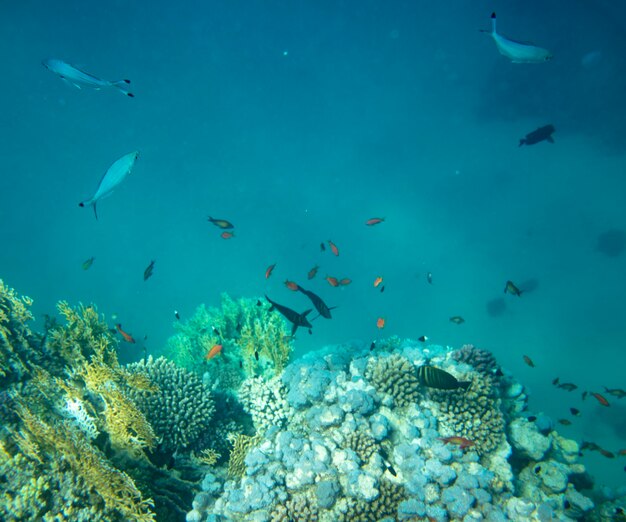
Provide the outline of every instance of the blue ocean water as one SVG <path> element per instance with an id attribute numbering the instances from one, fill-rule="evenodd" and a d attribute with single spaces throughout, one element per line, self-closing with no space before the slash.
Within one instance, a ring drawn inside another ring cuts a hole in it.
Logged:
<path id="1" fill-rule="evenodd" d="M 301 311 L 309 303 L 283 286 L 285 279 L 298 281 L 336 307 L 331 321 L 315 321 L 312 335 L 297 333 L 297 354 L 343 340 L 427 336 L 435 343 L 457 347 L 469 342 L 487 349 L 531 391 L 530 408 L 563 419 L 574 406 L 583 413 L 561 431 L 575 440 L 591 440 L 614 451 L 625 447 L 626 401 L 610 397 L 609 409 L 579 392 L 624 387 L 624 238 L 626 231 L 626 110 L 623 103 L 626 6 L 605 0 L 596 2 L 446 2 L 183 2 L 18 2 L 0 6 L 3 63 L 0 195 L 0 278 L 32 298 L 38 320 L 59 301 L 94 303 L 142 342 L 119 355 L 124 363 L 161 350 L 173 332 L 174 310 L 188 318 L 199 304 L 218 305 L 221 292 L 248 297 L 265 295 Z M 41 66 L 42 59 L 61 58 L 101 78 L 132 80 L 133 100 L 111 90 L 75 89 Z M 494 8 L 502 34 L 549 48 L 555 57 L 544 64 L 513 64 L 498 53 L 492 40 L 478 29 L 488 29 Z M 99 219 L 77 204 L 92 195 L 103 173 L 118 157 L 137 149 L 141 155 L 130 177 L 98 207 Z M 587 453 L 583 461 L 601 482 L 615 486 L 624 483 L 624 461 Z M 518 148 L 519 138 L 548 122 L 555 126 L 554 142 Z M 207 220 L 208 215 L 233 221 L 236 237 L 225 241 Z M 351 278 L 351 285 L 332 289 L 323 278 L 327 275 Z M 550 384 L 556 376 L 580 387 L 571 394 Z M 527 291 L 519 298 L 502 292 L 508 279 Z M 341 249 L 338 257 L 318 245 L 330 239 Z M 144 282 L 143 270 L 155 259 L 154 276 Z M 384 294 L 372 287 L 376 276 L 384 276 Z M 318 278 L 306 282 L 308 269 L 319 264 Z M 368 228 L 364 221 L 379 215 L 385 222 Z M 610 249 L 598 240 L 612 230 Z M 266 281 L 265 268 L 276 262 L 274 274 Z M 375 327 L 378 316 L 387 319 L 384 331 Z M 86 272 L 80 265 L 93 255 L 94 263 Z M 459 326 L 448 320 L 457 314 L 466 320 Z M 524 354 L 534 360 L 534 369 L 523 363 Z"/>

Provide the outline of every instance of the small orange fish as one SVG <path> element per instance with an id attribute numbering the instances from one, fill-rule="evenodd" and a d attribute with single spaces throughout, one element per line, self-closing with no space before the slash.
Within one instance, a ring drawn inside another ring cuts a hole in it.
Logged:
<path id="1" fill-rule="evenodd" d="M 463 437 L 459 436 L 451 436 L 449 437 L 442 437 L 438 438 L 446 444 L 451 443 L 459 446 L 460 449 L 464 449 L 475 445 L 473 441 Z"/>
<path id="2" fill-rule="evenodd" d="M 349 278 L 344 278 L 340 280 L 339 283 L 342 286 L 346 286 L 350 284 L 351 284 L 352 280 Z"/>
<path id="3" fill-rule="evenodd" d="M 215 344 L 205 356 L 205 359 L 208 360 L 212 359 L 212 358 L 221 353 L 223 346 L 224 345 L 219 344 Z"/>
<path id="4" fill-rule="evenodd" d="M 626 449 L 620 449 L 618 452 L 619 455 L 622 456 L 626 456 Z"/>
<path id="5" fill-rule="evenodd" d="M 337 246 L 330 240 L 328 240 L 328 243 L 330 248 L 332 252 L 335 256 L 339 256 L 339 250 Z"/>
<path id="6" fill-rule="evenodd" d="M 307 275 L 308 280 L 309 280 L 313 279 L 316 275 L 320 266 L 316 265 L 314 267 L 310 269 Z"/>
<path id="7" fill-rule="evenodd" d="M 265 272 L 265 278 L 268 279 L 271 275 L 276 265 L 276 263 L 274 263 L 267 268 Z"/>
<path id="8" fill-rule="evenodd" d="M 376 288 L 383 282 L 383 278 L 379 276 L 374 280 L 373 286 Z"/>
<path id="9" fill-rule="evenodd" d="M 590 395 L 594 397 L 602 406 L 609 407 L 610 405 L 606 398 L 600 394 L 595 392 L 590 394 Z"/>
<path id="10" fill-rule="evenodd" d="M 229 239 L 234 237 L 234 233 L 233 232 L 225 231 L 221 233 L 220 236 L 223 239 Z"/>
<path id="11" fill-rule="evenodd" d="M 380 316 L 377 320 L 376 324 L 378 329 L 383 329 L 385 326 L 385 322 L 386 322 L 385 318 L 381 317 Z"/>
<path id="12" fill-rule="evenodd" d="M 531 358 L 526 355 L 524 355 L 523 358 L 524 362 L 530 367 L 534 368 L 535 366 L 535 365 Z"/>
<path id="13" fill-rule="evenodd" d="M 368 226 L 373 226 L 382 223 L 385 219 L 386 218 L 381 218 L 375 217 L 367 220 L 365 223 Z"/>
<path id="14" fill-rule="evenodd" d="M 330 276 L 326 276 L 326 278 L 325 278 L 331 286 L 336 287 L 338 287 L 340 283 L 339 284 L 339 280 L 335 277 Z"/>
<path id="15" fill-rule="evenodd" d="M 294 281 L 285 280 L 285 282 L 284 283 L 287 288 L 293 291 L 297 291 L 299 287 Z"/>
<path id="16" fill-rule="evenodd" d="M 122 325 L 118 323 L 116 326 L 117 331 L 120 333 L 125 341 L 132 344 L 135 344 L 136 342 L 133 337 L 122 329 Z"/>

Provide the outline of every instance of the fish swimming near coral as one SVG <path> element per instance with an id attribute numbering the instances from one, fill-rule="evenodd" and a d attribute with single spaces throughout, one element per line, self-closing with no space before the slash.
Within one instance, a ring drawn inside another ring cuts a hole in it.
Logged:
<path id="1" fill-rule="evenodd" d="M 381 223 L 385 221 L 385 218 L 374 217 L 367 220 L 365 224 L 368 226 L 373 226 Z"/>
<path id="2" fill-rule="evenodd" d="M 382 329 L 384 328 L 386 323 L 386 319 L 383 317 L 379 317 L 378 319 L 377 317 L 376 325 L 378 329 Z"/>
<path id="3" fill-rule="evenodd" d="M 153 275 L 153 271 L 155 263 L 155 260 L 152 260 L 149 265 L 148 265 L 144 271 L 143 279 L 146 281 Z"/>
<path id="4" fill-rule="evenodd" d="M 569 409 L 571 414 L 575 416 L 580 416 L 580 410 L 576 409 L 578 408 L 570 407 Z"/>
<path id="5" fill-rule="evenodd" d="M 550 124 L 539 128 L 527 134 L 524 138 L 520 139 L 518 147 L 520 147 L 523 145 L 527 145 L 527 146 L 536 144 L 542 141 L 546 141 L 550 143 L 555 143 L 552 135 L 555 131 L 555 127 Z"/>
<path id="6" fill-rule="evenodd" d="M 338 287 L 340 284 L 340 282 L 338 278 L 331 276 L 326 276 L 325 278 L 329 284 L 333 287 Z"/>
<path id="7" fill-rule="evenodd" d="M 307 316 L 313 309 L 309 309 L 301 313 L 299 313 L 285 306 L 279 304 L 273 301 L 266 295 L 265 297 L 270 304 L 269 311 L 277 310 L 282 315 L 292 324 L 292 328 L 291 335 L 294 335 L 299 327 L 309 328 L 309 333 L 312 333 L 312 324 L 308 321 Z"/>
<path id="8" fill-rule="evenodd" d="M 426 275 L 427 282 L 430 284 L 433 284 L 433 276 L 431 272 L 428 272 Z"/>
<path id="9" fill-rule="evenodd" d="M 513 282 L 509 280 L 506 283 L 504 291 L 505 295 L 507 293 L 520 297 L 523 291 L 518 288 Z"/>
<path id="10" fill-rule="evenodd" d="M 533 361 L 529 356 L 525 355 L 523 357 L 524 362 L 530 367 L 534 369 L 535 365 Z"/>
<path id="11" fill-rule="evenodd" d="M 570 426 L 572 423 L 570 420 L 566 419 L 560 419 L 558 420 L 559 424 L 566 426 Z"/>
<path id="12" fill-rule="evenodd" d="M 491 31 L 485 30 L 480 31 L 490 35 L 494 41 L 500 54 L 510 59 L 512 63 L 542 63 L 551 60 L 553 55 L 547 50 L 529 43 L 525 43 L 509 39 L 498 33 L 496 27 L 496 14 L 494 11 L 491 16 L 491 22 L 492 26 Z"/>
<path id="13" fill-rule="evenodd" d="M 608 407 L 611 405 L 610 404 L 606 398 L 600 394 L 595 392 L 589 394 L 594 397 L 602 406 Z"/>
<path id="14" fill-rule="evenodd" d="M 131 80 L 126 79 L 111 81 L 101 79 L 83 71 L 72 65 L 58 59 L 47 59 L 42 62 L 45 68 L 58 75 L 61 79 L 79 89 L 83 87 L 89 87 L 98 90 L 105 88 L 114 88 L 131 98 L 135 96 L 128 89 Z"/>
<path id="15" fill-rule="evenodd" d="M 227 240 L 232 238 L 235 236 L 234 232 L 226 231 L 225 231 L 220 234 L 220 236 L 221 238 Z"/>
<path id="16" fill-rule="evenodd" d="M 449 320 L 455 324 L 459 325 L 465 322 L 464 318 L 460 316 L 454 316 L 449 318 Z"/>
<path id="17" fill-rule="evenodd" d="M 92 265 L 95 259 L 93 256 L 83 262 L 82 265 L 82 269 L 84 270 L 88 270 Z"/>
<path id="18" fill-rule="evenodd" d="M 328 243 L 330 248 L 332 252 L 335 256 L 339 256 L 339 250 L 337 246 L 330 240 L 328 240 Z"/>
<path id="19" fill-rule="evenodd" d="M 379 286 L 383 281 L 383 277 L 379 276 L 377 277 L 376 277 L 373 283 L 373 285 L 375 288 Z"/>
<path id="20" fill-rule="evenodd" d="M 221 344 L 216 344 L 212 346 L 212 347 L 209 351 L 205 356 L 205 360 L 209 360 L 222 353 L 223 345 Z"/>
<path id="21" fill-rule="evenodd" d="M 267 267 L 266 271 L 265 272 L 265 278 L 268 280 L 271 275 L 276 265 L 276 263 L 274 263 Z"/>
<path id="22" fill-rule="evenodd" d="M 571 392 L 577 389 L 579 387 L 578 386 L 572 383 L 561 383 L 556 386 L 569 392 Z"/>
<path id="23" fill-rule="evenodd" d="M 216 226 L 222 229 L 230 229 L 234 228 L 234 226 L 230 221 L 223 219 L 212 218 L 211 216 L 208 216 L 208 221 L 210 222 Z"/>
<path id="24" fill-rule="evenodd" d="M 314 265 L 308 272 L 307 275 L 307 279 L 309 280 L 314 279 L 318 271 L 319 267 L 318 265 Z"/>
<path id="25" fill-rule="evenodd" d="M 97 220 L 98 218 L 96 206 L 99 201 L 111 195 L 117 186 L 122 183 L 131 172 L 139 155 L 139 151 L 134 151 L 121 157 L 112 164 L 103 176 L 95 193 L 90 199 L 79 203 L 79 207 L 93 206 L 94 214 Z"/>
<path id="26" fill-rule="evenodd" d="M 287 280 L 285 280 L 284 285 L 289 289 L 293 291 L 297 291 L 299 287 L 299 285 L 293 281 Z"/>
<path id="27" fill-rule="evenodd" d="M 418 378 L 421 384 L 428 387 L 445 390 L 450 390 L 461 389 L 466 390 L 471 386 L 471 381 L 460 381 L 455 377 L 449 373 L 441 369 L 427 365 L 423 365 L 418 368 Z"/>
<path id="28" fill-rule="evenodd" d="M 328 307 L 321 298 L 314 293 L 305 289 L 298 285 L 296 290 L 298 290 L 309 298 L 319 315 L 327 319 L 331 319 L 331 310 L 336 307 Z"/>
<path id="29" fill-rule="evenodd" d="M 120 323 L 116 324 L 116 329 L 120 334 L 126 342 L 133 344 L 137 343 L 136 342 L 132 335 L 126 332 L 122 329 L 122 325 Z"/>
<path id="30" fill-rule="evenodd" d="M 473 441 L 464 437 L 458 436 L 451 436 L 449 437 L 441 437 L 438 439 L 447 444 L 456 444 L 459 448 L 463 450 L 476 444 Z"/>

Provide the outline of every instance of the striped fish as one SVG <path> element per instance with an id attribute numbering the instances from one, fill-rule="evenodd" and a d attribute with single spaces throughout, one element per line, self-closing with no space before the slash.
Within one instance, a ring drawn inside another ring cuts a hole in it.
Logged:
<path id="1" fill-rule="evenodd" d="M 110 195 L 113 191 L 130 173 L 139 154 L 137 150 L 123 156 L 112 164 L 104 175 L 93 197 L 80 203 L 79 206 L 82 207 L 93 206 L 95 217 L 98 219 L 96 207 L 98 201 Z"/>
<path id="2" fill-rule="evenodd" d="M 492 27 L 492 31 L 482 30 L 481 31 L 489 34 L 493 39 L 500 54 L 507 57 L 514 63 L 541 63 L 551 60 L 553 56 L 548 50 L 529 44 L 511 40 L 497 33 L 496 28 L 496 12 L 491 14 Z"/>
<path id="3" fill-rule="evenodd" d="M 453 390 L 461 388 L 462 389 L 467 390 L 471 384 L 471 381 L 462 382 L 458 381 L 453 375 L 441 369 L 426 365 L 418 367 L 418 377 L 422 385 L 433 388 L 445 390 Z"/>
<path id="4" fill-rule="evenodd" d="M 98 90 L 105 88 L 114 88 L 119 90 L 125 95 L 129 97 L 134 97 L 134 94 L 129 91 L 128 87 L 130 80 L 126 79 L 113 81 L 105 80 L 96 77 L 77 68 L 70 64 L 58 59 L 48 59 L 41 62 L 46 68 L 59 76 L 63 80 L 79 89 L 83 87 L 89 87 Z"/>

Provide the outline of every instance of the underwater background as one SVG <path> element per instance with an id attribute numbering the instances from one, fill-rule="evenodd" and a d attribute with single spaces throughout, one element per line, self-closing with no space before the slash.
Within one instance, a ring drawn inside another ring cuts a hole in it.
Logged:
<path id="1" fill-rule="evenodd" d="M 576 441 L 591 441 L 614 452 L 626 446 L 626 400 L 606 395 L 610 408 L 580 394 L 625 387 L 626 197 L 625 4 L 608 1 L 482 2 L 312 2 L 240 1 L 216 2 L 38 2 L 26 0 L 0 6 L 1 52 L 5 80 L 0 88 L 2 173 L 0 177 L 0 277 L 18 292 L 33 297 L 34 331 L 44 329 L 44 314 L 54 315 L 57 301 L 93 303 L 112 325 L 119 322 L 138 342 L 117 347 L 120 364 L 166 353 L 177 322 L 188 320 L 199 305 L 219 306 L 223 291 L 235 298 L 268 297 L 298 311 L 311 307 L 306 297 L 284 287 L 284 280 L 297 281 L 335 307 L 332 320 L 314 320 L 312 333 L 297 331 L 292 359 L 331 344 L 426 336 L 433 344 L 458 348 L 469 343 L 492 352 L 503 369 L 526 388 L 529 412 L 572 421 L 557 431 Z M 59 58 L 104 79 L 130 78 L 134 99 L 110 90 L 74 89 L 40 65 L 45 58 Z M 499 54 L 487 30 L 491 11 L 497 10 L 499 32 L 548 47 L 555 57 L 544 64 L 514 64 Z M 134 149 L 141 153 L 130 177 L 93 211 L 77 205 L 92 195 L 102 175 L 115 160 Z M 581 460 L 600 486 L 623 486 L 625 457 L 610 458 L 588 451 Z M 555 125 L 554 142 L 518 147 L 520 138 L 545 124 Z M 236 236 L 225 241 L 207 216 L 232 220 Z M 333 289 L 323 277 L 351 278 L 351 284 Z M 551 384 L 556 377 L 579 387 L 570 393 Z M 502 292 L 509 279 L 523 290 L 521 297 Z M 319 247 L 330 239 L 340 248 L 338 257 Z M 144 282 L 143 271 L 154 260 L 154 275 Z M 384 293 L 372 286 L 376 276 L 384 277 Z M 369 228 L 366 219 L 384 216 L 384 222 Z M 319 264 L 317 278 L 307 281 L 308 270 Z M 86 271 L 80 265 L 93 256 L 93 265 Z M 264 271 L 274 262 L 276 267 L 268 279 Z"/>

